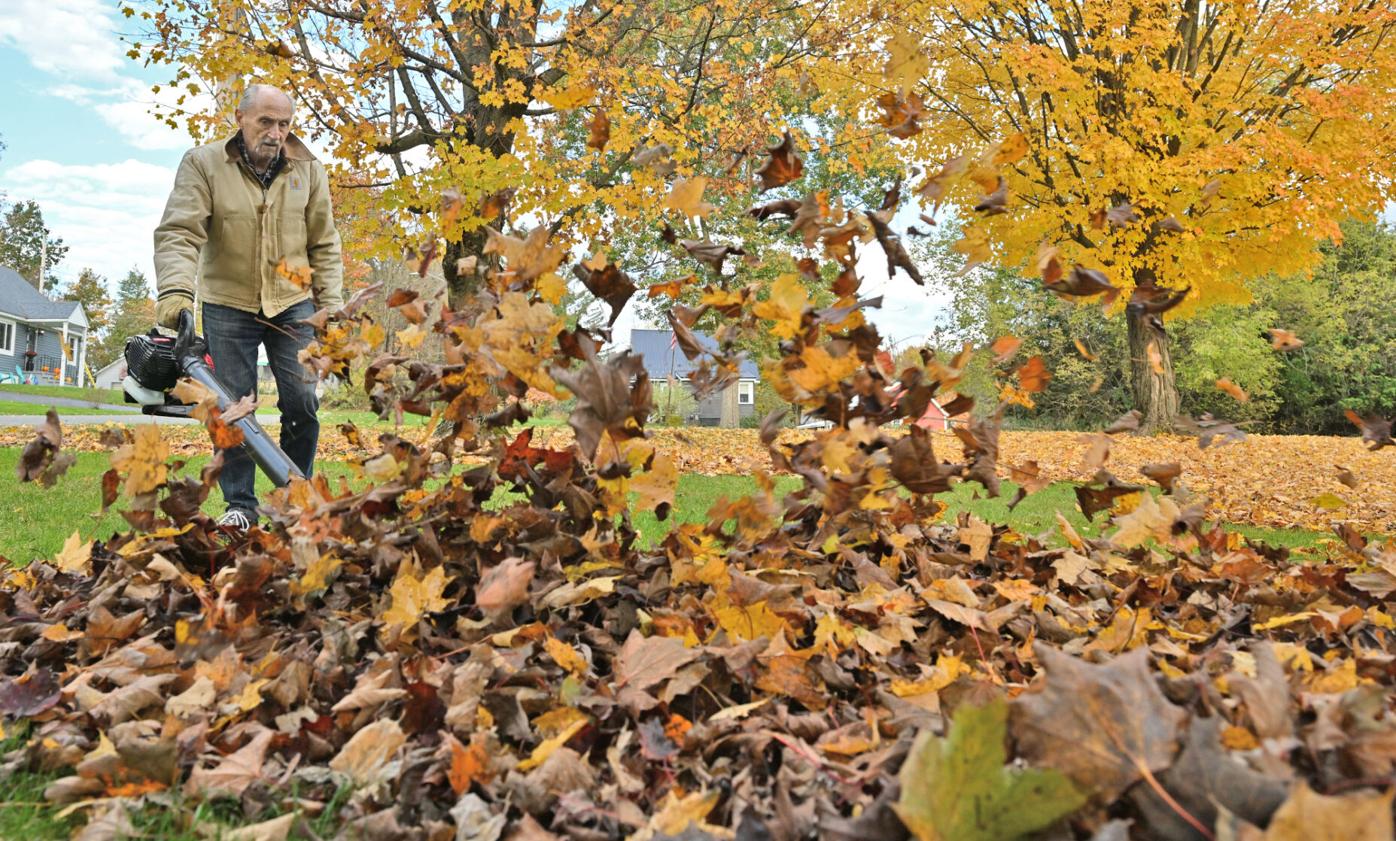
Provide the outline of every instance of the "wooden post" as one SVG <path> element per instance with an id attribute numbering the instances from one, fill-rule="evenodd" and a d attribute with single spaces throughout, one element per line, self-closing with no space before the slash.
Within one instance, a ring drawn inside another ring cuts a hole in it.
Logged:
<path id="1" fill-rule="evenodd" d="M 740 424 L 740 411 L 738 399 L 738 384 L 734 382 L 722 391 L 719 427 L 724 428 L 738 428 Z"/>
<path id="2" fill-rule="evenodd" d="M 86 367 L 87 335 L 85 332 L 81 340 L 78 364 L 78 386 L 83 388 L 86 384 Z"/>

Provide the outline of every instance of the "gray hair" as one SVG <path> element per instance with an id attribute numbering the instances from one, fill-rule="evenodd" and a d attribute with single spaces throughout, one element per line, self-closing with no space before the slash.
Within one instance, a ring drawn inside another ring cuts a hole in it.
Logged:
<path id="1" fill-rule="evenodd" d="M 276 94 L 283 97 L 294 110 L 294 101 L 290 95 L 283 90 L 271 85 L 261 84 L 253 84 L 248 86 L 238 103 L 237 109 L 244 112 L 250 110 L 259 96 L 267 94 Z"/>

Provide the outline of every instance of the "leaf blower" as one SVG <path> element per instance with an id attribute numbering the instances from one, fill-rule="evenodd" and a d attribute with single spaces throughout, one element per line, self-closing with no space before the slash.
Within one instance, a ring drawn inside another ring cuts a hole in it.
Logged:
<path id="1" fill-rule="evenodd" d="M 194 313 L 185 309 L 179 316 L 177 334 L 173 338 L 162 335 L 153 329 L 148 333 L 127 338 L 124 353 L 128 373 L 122 383 L 127 401 L 141 405 L 143 414 L 167 417 L 191 417 L 195 405 L 182 403 L 170 393 L 180 379 L 186 377 L 206 387 L 215 396 L 219 410 L 225 410 L 236 401 L 216 377 L 205 339 L 195 333 Z M 243 447 L 255 463 L 278 487 L 286 486 L 292 478 L 303 478 L 301 471 L 262 428 L 253 414 L 249 413 L 229 424 L 243 432 Z"/>

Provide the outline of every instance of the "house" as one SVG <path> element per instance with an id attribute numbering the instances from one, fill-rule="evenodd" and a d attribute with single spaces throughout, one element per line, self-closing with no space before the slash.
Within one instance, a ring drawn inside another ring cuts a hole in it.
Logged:
<path id="1" fill-rule="evenodd" d="M 88 339 L 89 323 L 81 305 L 73 301 L 56 301 L 43 294 L 18 273 L 6 267 L 0 267 L 0 382 L 17 382 L 86 385 L 85 363 Z"/>
<path id="2" fill-rule="evenodd" d="M 950 431 L 953 426 L 966 426 L 969 416 L 966 412 L 950 417 L 939 400 L 931 399 L 921 417 L 914 424 L 930 431 Z"/>
<path id="3" fill-rule="evenodd" d="M 663 383 L 671 377 L 684 384 L 697 365 L 688 359 L 679 347 L 671 329 L 648 329 L 636 328 L 631 330 L 630 350 L 643 358 L 646 371 L 652 382 Z M 736 385 L 739 416 L 744 419 L 754 416 L 756 386 L 760 379 L 759 369 L 754 361 L 743 359 L 738 368 L 739 378 Z M 719 424 L 723 396 L 721 392 L 708 395 L 699 401 L 691 420 L 698 425 L 715 426 Z M 718 347 L 712 336 L 694 331 L 694 336 L 704 349 L 716 351 Z"/>
<path id="4" fill-rule="evenodd" d="M 95 388 L 108 389 L 119 389 L 127 373 L 127 368 L 124 356 L 122 354 L 94 373 L 92 384 Z"/>

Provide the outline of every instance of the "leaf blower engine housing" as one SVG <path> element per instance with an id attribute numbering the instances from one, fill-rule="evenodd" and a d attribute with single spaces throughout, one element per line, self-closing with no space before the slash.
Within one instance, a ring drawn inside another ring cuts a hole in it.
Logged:
<path id="1" fill-rule="evenodd" d="M 215 375 L 206 341 L 195 333 L 193 313 L 187 309 L 180 316 L 177 337 L 167 337 L 153 328 L 149 333 L 128 338 L 123 350 L 128 374 L 121 383 L 129 401 L 140 404 L 145 415 L 189 418 L 195 406 L 183 404 L 171 394 L 180 379 L 186 377 L 204 386 L 214 396 L 219 410 L 226 411 L 235 401 Z M 303 477 L 302 472 L 265 432 L 253 414 L 247 414 L 229 423 L 243 433 L 242 448 L 275 485 L 284 486 L 293 478 Z"/>

